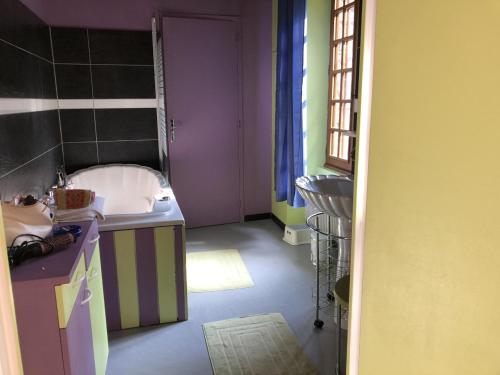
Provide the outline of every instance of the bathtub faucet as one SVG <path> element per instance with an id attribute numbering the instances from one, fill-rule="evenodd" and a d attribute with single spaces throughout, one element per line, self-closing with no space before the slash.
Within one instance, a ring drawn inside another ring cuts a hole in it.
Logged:
<path id="1" fill-rule="evenodd" d="M 63 165 L 62 165 L 58 167 L 56 171 L 57 179 L 57 187 L 60 188 L 66 188 L 67 186 L 67 176 Z"/>

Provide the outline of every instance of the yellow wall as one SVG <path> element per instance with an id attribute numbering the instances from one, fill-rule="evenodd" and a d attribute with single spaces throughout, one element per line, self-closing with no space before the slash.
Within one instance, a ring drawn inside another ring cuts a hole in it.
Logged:
<path id="1" fill-rule="evenodd" d="M 414 1 L 378 0 L 369 165 L 359 373 L 363 375 L 458 375 L 463 374 L 500 375 L 500 213 L 500 47 L 500 1 L 428 0 Z"/>
<path id="2" fill-rule="evenodd" d="M 22 366 L 19 346 L 17 329 L 11 285 L 10 273 L 7 258 L 3 220 L 1 206 L 0 207 L 0 250 L 1 254 L 0 259 L 0 375 L 21 375 L 23 371 Z"/>

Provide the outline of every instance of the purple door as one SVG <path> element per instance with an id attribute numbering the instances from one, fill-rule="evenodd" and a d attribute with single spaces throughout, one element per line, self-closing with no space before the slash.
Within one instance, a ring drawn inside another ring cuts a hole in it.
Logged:
<path id="1" fill-rule="evenodd" d="M 218 19 L 196 19 L 165 17 L 163 21 L 164 51 L 167 112 L 167 125 L 169 129 L 170 181 L 188 227 L 195 227 L 236 222 L 240 222 L 239 109 L 241 104 L 238 82 L 238 39 L 236 22 Z"/>

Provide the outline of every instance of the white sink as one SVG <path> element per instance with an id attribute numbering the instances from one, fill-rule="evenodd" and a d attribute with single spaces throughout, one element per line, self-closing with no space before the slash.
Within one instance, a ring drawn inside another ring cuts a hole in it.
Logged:
<path id="1" fill-rule="evenodd" d="M 320 211 L 334 217 L 350 220 L 352 219 L 353 199 L 353 182 L 352 178 L 345 176 L 323 175 L 317 175 L 315 176 L 303 176 L 296 179 L 296 187 L 303 198 L 308 201 Z"/>

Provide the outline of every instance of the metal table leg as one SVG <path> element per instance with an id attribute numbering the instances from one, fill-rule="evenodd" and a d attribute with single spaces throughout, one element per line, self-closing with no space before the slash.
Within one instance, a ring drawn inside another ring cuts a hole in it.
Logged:
<path id="1" fill-rule="evenodd" d="M 337 303 L 337 358 L 336 371 L 336 375 L 341 375 L 340 363 L 341 357 L 341 326 L 342 312 L 342 308 L 339 303 L 338 305 Z"/>
<path id="2" fill-rule="evenodd" d="M 320 303 L 320 246 L 320 233 L 316 230 L 316 318 L 314 322 L 315 327 L 319 328 L 323 328 L 324 322 L 319 319 Z M 316 228 L 319 228 L 319 217 L 315 217 L 315 222 Z"/>

